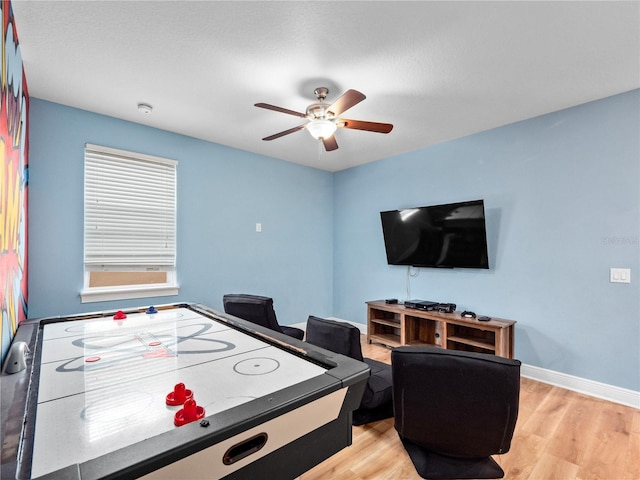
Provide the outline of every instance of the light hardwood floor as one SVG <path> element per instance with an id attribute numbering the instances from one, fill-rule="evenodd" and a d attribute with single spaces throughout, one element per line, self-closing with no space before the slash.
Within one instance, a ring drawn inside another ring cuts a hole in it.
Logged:
<path id="1" fill-rule="evenodd" d="M 522 378 L 519 415 L 510 451 L 506 454 L 494 456 L 505 472 L 505 479 L 556 480 L 640 480 L 640 410 L 605 401 L 528 379 Z M 353 428 L 353 444 L 301 476 L 299 480 L 409 480 L 420 479 L 402 445 L 393 426 L 393 418 Z M 390 363 L 390 350 L 380 345 L 368 345 L 363 335 L 363 355 Z"/>

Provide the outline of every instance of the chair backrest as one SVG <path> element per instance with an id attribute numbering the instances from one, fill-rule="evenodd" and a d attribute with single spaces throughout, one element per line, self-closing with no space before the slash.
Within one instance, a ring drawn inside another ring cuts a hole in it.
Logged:
<path id="1" fill-rule="evenodd" d="M 399 435 L 422 447 L 443 455 L 472 458 L 483 457 L 508 451 L 518 415 L 520 382 L 520 361 L 498 357 L 494 355 L 441 349 L 429 347 L 416 347 L 407 346 L 394 349 L 391 354 L 392 366 L 395 427 Z"/>
<path id="2" fill-rule="evenodd" d="M 353 325 L 343 322 L 321 318 L 313 316 L 309 316 L 306 326 L 306 340 L 307 342 L 320 347 L 358 360 L 363 362 L 360 340 L 360 332 L 358 328 Z"/>
<path id="3" fill-rule="evenodd" d="M 247 294 L 227 294 L 223 296 L 223 304 L 225 312 L 229 314 L 275 331 L 283 333 L 278 323 L 273 305 L 273 298 Z"/>

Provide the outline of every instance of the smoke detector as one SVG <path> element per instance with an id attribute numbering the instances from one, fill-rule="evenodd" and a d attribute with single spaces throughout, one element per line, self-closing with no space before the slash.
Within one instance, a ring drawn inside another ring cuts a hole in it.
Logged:
<path id="1" fill-rule="evenodd" d="M 138 111 L 144 114 L 149 114 L 152 112 L 153 108 L 151 105 L 143 103 L 140 103 L 136 106 L 138 107 Z"/>

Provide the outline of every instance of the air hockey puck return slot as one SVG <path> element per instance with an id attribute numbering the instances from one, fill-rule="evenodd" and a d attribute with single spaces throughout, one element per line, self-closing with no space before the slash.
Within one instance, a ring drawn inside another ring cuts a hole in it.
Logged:
<path id="1" fill-rule="evenodd" d="M 268 439 L 267 433 L 263 432 L 252 437 L 229 448 L 225 453 L 223 457 L 223 461 L 224 465 L 231 465 L 262 449 L 266 443 Z"/>

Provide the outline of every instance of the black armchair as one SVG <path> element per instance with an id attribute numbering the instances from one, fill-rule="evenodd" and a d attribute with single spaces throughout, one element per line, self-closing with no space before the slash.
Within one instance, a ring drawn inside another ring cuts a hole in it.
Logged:
<path id="1" fill-rule="evenodd" d="M 300 340 L 304 338 L 304 331 L 298 328 L 279 325 L 277 319 L 273 305 L 273 298 L 247 294 L 227 294 L 223 296 L 223 305 L 226 313 L 278 332 L 282 333 Z"/>
<path id="2" fill-rule="evenodd" d="M 394 349 L 391 354 L 393 377 L 393 395 L 395 427 L 419 475 L 430 479 L 503 478 L 504 472 L 490 455 L 505 453 L 509 450 L 518 415 L 520 383 L 520 361 L 479 353 L 445 350 L 436 348 L 407 346 Z"/>
<path id="3" fill-rule="evenodd" d="M 348 323 L 325 319 L 309 315 L 306 328 L 306 341 L 322 348 L 365 362 L 369 365 L 371 373 L 359 408 L 353 412 L 352 425 L 359 425 L 393 417 L 391 366 L 373 359 L 363 358 L 360 341 L 360 332 L 358 328 Z"/>

